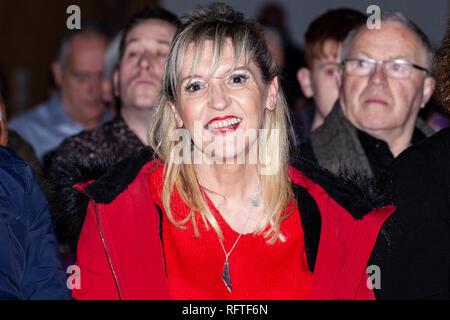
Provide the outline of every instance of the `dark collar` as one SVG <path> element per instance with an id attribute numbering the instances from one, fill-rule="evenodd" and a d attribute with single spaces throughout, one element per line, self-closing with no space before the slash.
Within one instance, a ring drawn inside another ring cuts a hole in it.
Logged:
<path id="1" fill-rule="evenodd" d="M 367 148 L 374 150 L 378 150 L 380 152 L 387 152 L 385 151 L 390 149 L 389 148 L 387 144 L 384 140 L 378 139 L 372 136 L 361 130 L 357 129 L 358 136 L 361 143 L 364 146 L 362 147 L 367 146 Z M 418 143 L 426 139 L 426 135 L 419 129 L 415 126 L 413 133 L 413 135 L 411 140 L 411 144 L 413 145 Z"/>
<path id="2" fill-rule="evenodd" d="M 392 204 L 388 179 L 376 178 L 371 179 L 355 174 L 348 173 L 338 176 L 312 162 L 297 155 L 294 159 L 292 166 L 313 181 L 318 184 L 335 200 L 342 206 L 356 219 L 360 219 L 374 208 L 378 208 Z M 61 172 L 54 173 L 57 178 L 52 180 L 61 181 L 71 189 L 76 183 L 94 181 L 84 189 L 98 203 L 109 204 L 129 186 L 136 177 L 143 166 L 154 158 L 154 154 L 152 148 L 144 148 L 134 156 L 116 163 L 81 163 L 77 162 L 67 163 Z M 65 175 L 65 179 L 60 178 Z"/>
<path id="3" fill-rule="evenodd" d="M 90 161 L 81 162 L 75 158 L 64 162 L 51 176 L 52 196 L 50 202 L 52 210 L 52 217 L 59 236 L 62 240 L 68 241 L 75 249 L 86 214 L 86 210 L 89 200 L 86 196 L 74 189 L 74 185 L 78 183 L 94 181 L 86 187 L 86 192 L 98 203 L 109 204 L 126 189 L 136 177 L 144 165 L 154 158 L 152 149 L 144 148 L 134 156 L 117 163 L 111 161 L 102 163 Z M 343 178 L 339 178 L 330 172 L 307 160 L 297 156 L 293 166 L 314 182 L 322 186 L 326 192 L 350 213 L 355 219 L 360 219 L 374 208 L 380 207 L 391 203 L 388 191 L 388 184 L 373 181 L 353 175 L 349 175 Z M 308 199 L 301 204 L 314 209 L 315 200 L 308 196 L 308 192 L 304 187 L 293 184 L 293 189 L 297 196 L 302 193 L 302 199 Z M 314 230 L 321 227 L 314 217 L 314 210 L 307 210 L 312 212 L 310 221 L 306 224 L 316 226 Z M 313 232 L 311 238 L 306 242 L 314 244 L 318 241 L 315 236 L 318 232 Z M 309 255 L 314 252 L 313 248 Z"/>
<path id="4" fill-rule="evenodd" d="M 153 159 L 154 154 L 152 148 L 147 147 L 139 151 L 136 156 L 123 160 L 112 166 L 106 173 L 90 184 L 85 189 L 88 194 L 90 194 L 97 203 L 105 204 L 109 204 L 129 186 L 136 177 L 143 166 Z"/>
<path id="5" fill-rule="evenodd" d="M 332 198 L 344 208 L 356 219 L 360 219 L 375 208 L 380 208 L 394 203 L 391 197 L 391 179 L 386 175 L 381 175 L 375 178 L 368 178 L 364 176 L 345 171 L 339 176 L 313 162 L 298 155 L 293 158 L 292 166 L 313 181 L 322 187 L 328 194 Z"/>
<path id="6" fill-rule="evenodd" d="M 394 160 L 394 156 L 390 150 L 389 146 L 384 140 L 378 139 L 361 130 L 357 129 L 356 128 L 357 136 L 366 155 L 372 170 L 373 174 L 376 176 L 382 173 Z M 425 134 L 419 129 L 415 127 L 411 141 L 412 145 L 422 141 L 426 138 Z"/>

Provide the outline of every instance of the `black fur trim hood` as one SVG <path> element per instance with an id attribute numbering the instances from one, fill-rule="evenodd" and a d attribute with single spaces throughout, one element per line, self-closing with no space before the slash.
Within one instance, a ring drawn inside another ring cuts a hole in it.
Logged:
<path id="1" fill-rule="evenodd" d="M 59 164 L 54 171 L 49 174 L 49 180 L 51 196 L 49 200 L 53 223 L 60 242 L 68 243 L 74 251 L 83 225 L 89 200 L 87 196 L 73 187 L 78 183 L 94 181 L 85 188 L 86 193 L 90 195 L 94 201 L 100 204 L 109 204 L 128 187 L 138 174 L 142 167 L 154 158 L 154 154 L 150 148 L 144 148 L 134 156 L 114 164 L 113 161 L 81 161 L 75 158 L 69 159 Z M 347 173 L 339 177 L 329 171 L 306 159 L 296 156 L 291 165 L 320 186 L 356 219 L 360 219 L 374 208 L 378 208 L 392 204 L 390 179 L 383 177 L 376 179 L 370 179 L 354 174 Z"/>
<path id="2" fill-rule="evenodd" d="M 86 195 L 74 188 L 75 184 L 94 181 L 85 188 L 86 193 L 90 195 L 96 203 L 105 204 L 110 203 L 120 194 L 125 190 L 138 174 L 143 165 L 153 159 L 153 151 L 149 148 L 144 148 L 134 156 L 116 163 L 110 159 L 104 161 L 92 160 L 84 161 L 74 157 L 60 162 L 55 166 L 55 170 L 48 174 L 48 180 L 50 187 L 50 196 L 49 201 L 53 224 L 57 234 L 59 242 L 68 244 L 74 253 L 76 250 L 76 246 L 86 214 L 87 207 L 90 200 Z"/>
<path id="3" fill-rule="evenodd" d="M 293 160 L 291 165 L 319 185 L 335 200 L 351 214 L 356 219 L 360 219 L 374 208 L 379 208 L 393 204 L 392 193 L 392 184 L 391 179 L 387 174 L 381 175 L 375 178 L 369 178 L 359 174 L 351 172 L 350 170 L 343 170 L 339 176 L 311 161 L 303 157 L 297 156 Z"/>

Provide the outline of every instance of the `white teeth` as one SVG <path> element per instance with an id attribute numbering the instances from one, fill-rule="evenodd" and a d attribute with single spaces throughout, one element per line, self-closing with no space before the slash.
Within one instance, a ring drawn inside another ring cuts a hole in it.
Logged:
<path id="1" fill-rule="evenodd" d="M 220 121 L 216 121 L 208 124 L 207 127 L 208 130 L 211 130 L 219 128 L 237 124 L 241 122 L 241 119 L 235 118 L 231 118 L 229 119 L 228 119 Z"/>

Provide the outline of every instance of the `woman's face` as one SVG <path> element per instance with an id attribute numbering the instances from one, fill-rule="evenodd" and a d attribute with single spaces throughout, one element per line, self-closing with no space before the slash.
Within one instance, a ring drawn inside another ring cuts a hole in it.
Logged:
<path id="1" fill-rule="evenodd" d="M 213 41 L 209 40 L 204 43 L 195 73 L 192 74 L 195 50 L 193 43 L 189 46 L 185 55 L 180 73 L 176 106 L 172 106 L 178 128 L 185 127 L 189 132 L 197 151 L 201 151 L 207 158 L 228 163 L 237 163 L 234 161 L 248 161 L 247 155 L 251 150 L 255 151 L 257 139 L 262 123 L 265 108 L 271 111 L 275 108 L 278 85 L 276 77 L 267 84 L 263 83 L 263 78 L 258 66 L 254 62 L 250 62 L 247 69 L 245 65 L 245 58 L 241 59 L 233 70 L 234 58 L 234 48 L 228 39 L 225 44 L 222 59 L 214 73 L 210 75 L 213 53 Z"/>

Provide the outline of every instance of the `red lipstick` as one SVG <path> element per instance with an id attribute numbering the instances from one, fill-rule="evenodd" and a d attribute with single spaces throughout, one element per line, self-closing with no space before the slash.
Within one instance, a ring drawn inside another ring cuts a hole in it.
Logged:
<path id="1" fill-rule="evenodd" d="M 212 119 L 206 124 L 204 128 L 212 133 L 216 135 L 224 135 L 236 131 L 242 121 L 243 120 L 235 116 L 227 115 L 229 116 L 224 116 L 216 117 Z"/>

